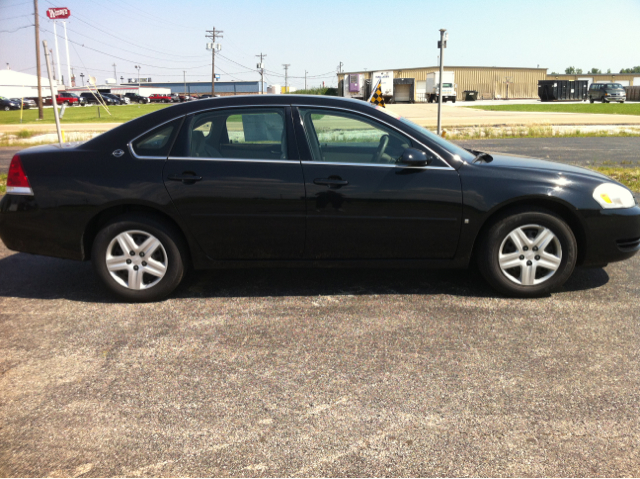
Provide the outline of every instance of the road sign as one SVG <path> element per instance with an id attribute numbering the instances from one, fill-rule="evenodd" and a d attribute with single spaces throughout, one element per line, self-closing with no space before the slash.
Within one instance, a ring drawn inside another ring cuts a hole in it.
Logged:
<path id="1" fill-rule="evenodd" d="M 66 19 L 70 17 L 70 11 L 69 9 L 65 7 L 60 7 L 62 8 L 49 8 L 46 12 L 48 18 L 53 20 L 62 19 Z"/>

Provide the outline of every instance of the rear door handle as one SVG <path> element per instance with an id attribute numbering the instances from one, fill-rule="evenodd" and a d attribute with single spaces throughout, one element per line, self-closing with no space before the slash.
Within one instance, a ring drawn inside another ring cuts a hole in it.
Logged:
<path id="1" fill-rule="evenodd" d="M 200 176 L 196 176 L 195 174 L 173 174 L 168 176 L 168 179 L 174 181 L 181 181 L 186 184 L 192 184 L 197 181 L 204 179 Z"/>
<path id="2" fill-rule="evenodd" d="M 346 180 L 343 180 L 339 178 L 318 178 L 314 180 L 314 184 L 319 185 L 323 185 L 328 186 L 331 188 L 337 188 L 348 185 L 350 183 Z"/>

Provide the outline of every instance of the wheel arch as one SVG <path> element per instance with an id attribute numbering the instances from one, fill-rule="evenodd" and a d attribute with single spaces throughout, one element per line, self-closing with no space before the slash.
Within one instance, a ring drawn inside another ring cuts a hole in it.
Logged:
<path id="1" fill-rule="evenodd" d="M 176 220 L 162 210 L 145 205 L 133 204 L 123 204 L 110 207 L 97 213 L 86 225 L 82 238 L 82 260 L 89 260 L 91 257 L 91 251 L 96 236 L 103 226 L 116 217 L 129 213 L 142 213 L 158 219 L 166 223 L 180 235 L 185 244 L 189 246 L 189 260 L 192 261 L 192 253 L 193 243 Z"/>
<path id="2" fill-rule="evenodd" d="M 587 239 L 585 228 L 574 208 L 564 202 L 557 199 L 545 198 L 521 198 L 505 204 L 500 205 L 491 211 L 477 233 L 470 257 L 474 259 L 477 252 L 479 241 L 490 227 L 505 217 L 528 208 L 535 208 L 552 212 L 561 217 L 568 225 L 572 231 L 576 239 L 578 251 L 577 264 L 579 265 L 583 262 L 586 251 L 586 245 Z"/>

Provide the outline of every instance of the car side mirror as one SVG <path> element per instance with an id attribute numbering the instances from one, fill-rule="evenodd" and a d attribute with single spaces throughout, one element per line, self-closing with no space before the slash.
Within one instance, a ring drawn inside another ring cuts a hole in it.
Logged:
<path id="1" fill-rule="evenodd" d="M 431 161 L 431 157 L 427 155 L 424 151 L 413 148 L 405 148 L 397 163 L 410 166 L 424 166 L 428 165 Z"/>

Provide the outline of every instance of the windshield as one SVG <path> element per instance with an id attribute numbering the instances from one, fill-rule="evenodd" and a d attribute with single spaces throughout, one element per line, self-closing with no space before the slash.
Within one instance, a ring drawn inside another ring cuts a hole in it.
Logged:
<path id="1" fill-rule="evenodd" d="M 606 87 L 608 89 L 621 89 L 623 88 L 621 84 L 613 83 L 611 84 L 607 84 Z"/>
<path id="2" fill-rule="evenodd" d="M 2 96 L 0 96 L 0 100 L 7 100 L 7 98 Z"/>
<path id="3" fill-rule="evenodd" d="M 67 97 L 78 98 L 78 96 L 74 93 L 67 93 L 66 95 Z"/>
<path id="4" fill-rule="evenodd" d="M 443 83 L 443 88 L 451 88 L 452 86 L 452 84 L 450 83 Z"/>

